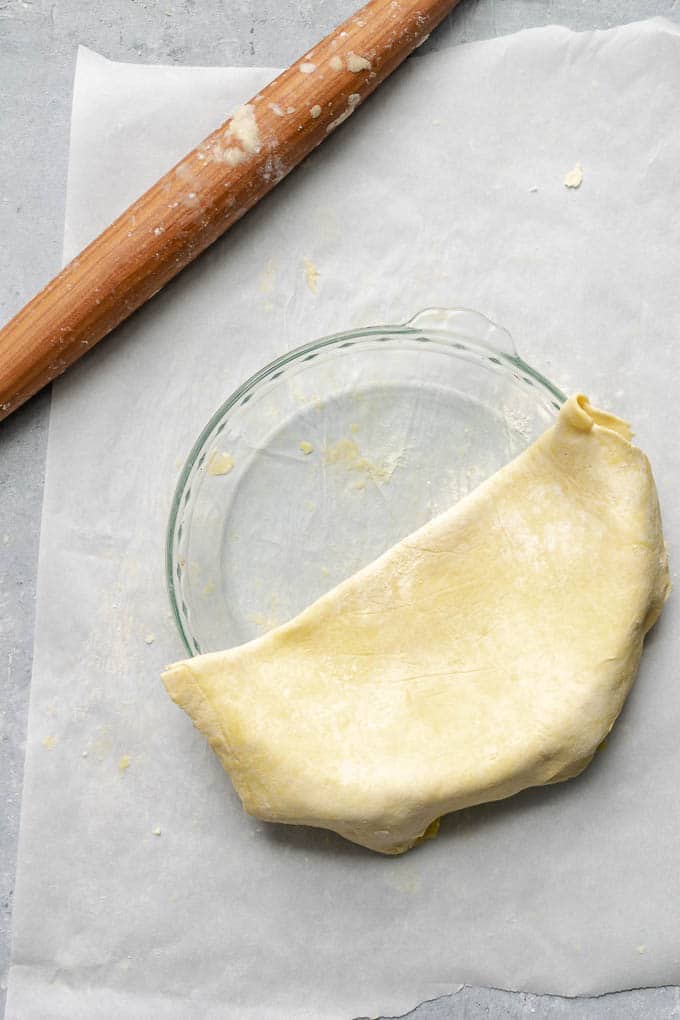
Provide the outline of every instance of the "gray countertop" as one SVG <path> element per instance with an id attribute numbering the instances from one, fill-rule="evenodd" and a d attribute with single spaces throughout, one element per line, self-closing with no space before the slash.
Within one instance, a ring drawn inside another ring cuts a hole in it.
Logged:
<path id="1" fill-rule="evenodd" d="M 6 321 L 59 269 L 68 151 L 71 93 L 77 46 L 82 43 L 113 59 L 153 63 L 280 66 L 287 65 L 360 5 L 355 0 L 99 0 L 0 0 L 0 238 L 0 322 Z M 32 656 L 36 575 L 50 397 L 45 391 L 0 426 L 0 659 L 4 678 L 0 699 L 0 801 L 4 805 L 0 825 L 0 1009 L 3 1013 L 11 931 L 11 914 Z M 656 15 L 680 19 L 680 7 L 675 0 L 599 0 L 593 3 L 575 3 L 571 0 L 465 0 L 426 44 L 435 50 L 555 22 L 576 29 L 603 28 Z M 649 989 L 587 999 L 572 1000 L 466 987 L 455 995 L 422 1005 L 409 1015 L 420 1020 L 539 1017 L 590 1020 L 680 1017 L 680 988 Z"/>

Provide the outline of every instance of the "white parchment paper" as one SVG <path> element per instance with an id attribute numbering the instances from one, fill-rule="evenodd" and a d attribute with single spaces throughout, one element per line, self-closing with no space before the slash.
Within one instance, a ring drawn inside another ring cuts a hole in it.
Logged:
<path id="1" fill-rule="evenodd" d="M 161 688 L 158 673 L 183 652 L 167 609 L 163 565 L 164 530 L 179 465 L 210 413 L 244 378 L 287 347 L 352 325 L 403 320 L 425 305 L 462 305 L 479 309 L 510 328 L 524 357 L 566 390 L 578 388 L 631 421 L 655 469 L 673 562 L 679 545 L 677 389 L 680 378 L 680 32 L 657 20 L 612 31 L 578 35 L 555 27 L 412 59 L 344 127 L 226 237 L 54 387 L 40 562 L 36 640 L 8 1009 L 11 1020 L 228 1018 L 346 1020 L 359 1014 L 396 1013 L 465 982 L 572 995 L 680 981 L 680 811 L 680 688 L 677 681 L 679 601 L 674 595 L 648 643 L 637 685 L 605 749 L 581 779 L 447 818 L 438 839 L 399 859 L 384 859 L 322 832 L 264 825 L 244 815 L 217 760 Z M 75 82 L 65 253 L 72 256 L 138 193 L 272 76 L 270 70 L 182 69 L 112 64 L 83 49 Z M 577 161 L 584 167 L 582 188 L 567 191 L 562 180 Z M 306 286 L 304 258 L 320 270 L 317 295 Z"/>

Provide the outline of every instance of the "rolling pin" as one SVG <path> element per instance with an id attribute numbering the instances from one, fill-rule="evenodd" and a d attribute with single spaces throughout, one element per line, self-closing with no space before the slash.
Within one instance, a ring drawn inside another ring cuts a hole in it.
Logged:
<path id="1" fill-rule="evenodd" d="M 130 206 L 0 330 L 0 421 L 60 374 L 151 297 L 239 219 L 356 110 L 363 100 L 422 42 L 459 0 L 371 0 L 248 102 Z"/>

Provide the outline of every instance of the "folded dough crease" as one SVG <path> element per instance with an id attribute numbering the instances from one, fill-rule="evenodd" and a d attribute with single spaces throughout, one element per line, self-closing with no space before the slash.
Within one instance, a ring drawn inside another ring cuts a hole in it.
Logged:
<path id="1" fill-rule="evenodd" d="M 229 774 L 246 811 L 264 820 L 324 827 L 375 851 L 394 855 L 412 847 L 444 813 L 507 797 L 527 787 L 565 780 L 582 772 L 613 725 L 634 680 L 645 634 L 657 619 L 670 587 L 656 488 L 647 457 L 631 443 L 629 425 L 577 395 L 565 402 L 554 424 L 525 451 L 455 505 L 312 604 L 291 621 L 242 646 L 176 663 L 162 675 L 167 691 L 209 741 Z"/>

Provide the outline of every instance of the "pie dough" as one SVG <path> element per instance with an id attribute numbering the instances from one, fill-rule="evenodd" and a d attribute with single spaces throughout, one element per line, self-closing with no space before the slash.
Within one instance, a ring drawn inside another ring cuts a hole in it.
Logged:
<path id="1" fill-rule="evenodd" d="M 528 449 L 459 502 L 314 603 L 293 620 L 244 645 L 175 664 L 162 675 L 167 690 L 208 739 L 229 774 L 247 812 L 264 820 L 324 827 L 373 850 L 388 854 L 401 853 L 432 832 L 441 814 L 507 797 L 525 788 L 572 778 L 586 767 L 619 714 L 635 676 L 645 635 L 658 616 L 670 587 L 656 491 L 648 460 L 631 442 L 629 425 L 577 395 L 564 404 L 555 423 Z"/>

